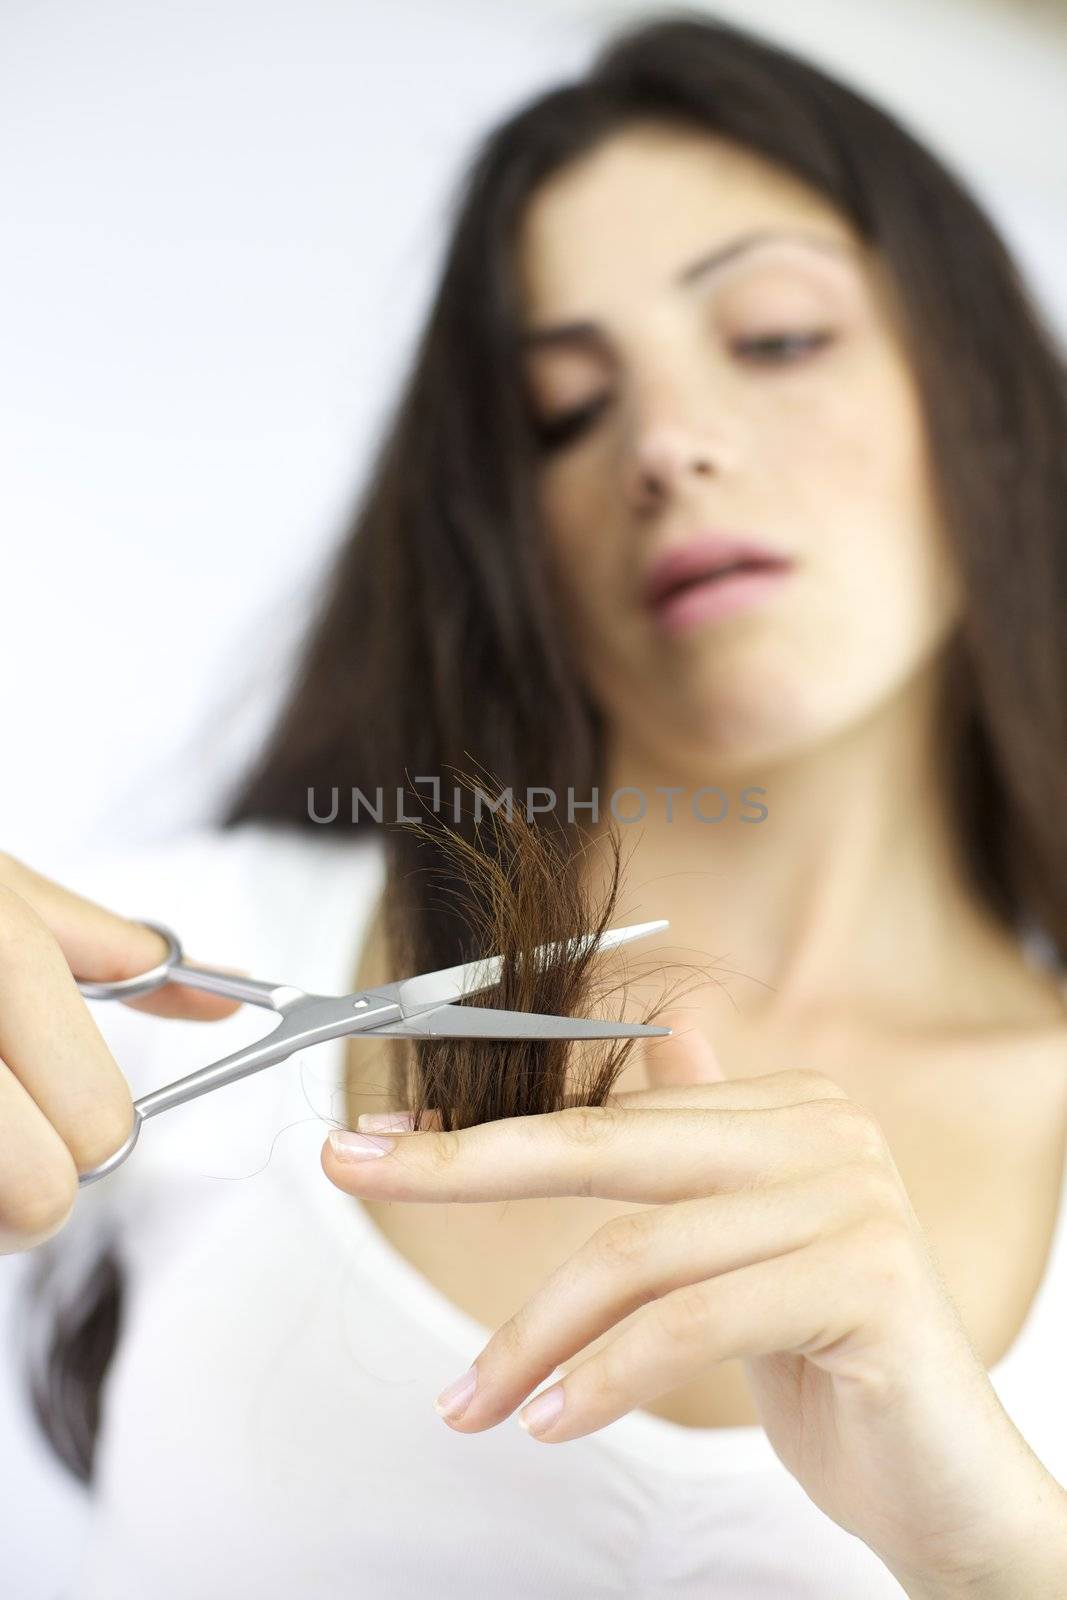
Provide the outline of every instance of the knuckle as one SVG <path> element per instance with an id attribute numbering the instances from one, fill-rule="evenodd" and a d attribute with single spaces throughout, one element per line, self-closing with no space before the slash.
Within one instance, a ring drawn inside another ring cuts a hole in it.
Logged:
<path id="1" fill-rule="evenodd" d="M 25 961 L 26 957 L 49 947 L 52 942 L 48 929 L 23 897 L 7 884 L 0 882 L 0 961 L 6 966 Z"/>
<path id="2" fill-rule="evenodd" d="M 95 1167 L 115 1153 L 128 1140 L 133 1124 L 133 1105 L 128 1090 L 125 1095 L 111 1096 L 96 1099 L 91 1107 L 78 1118 L 76 1130 L 67 1140 L 78 1171 Z"/>
<path id="3" fill-rule="evenodd" d="M 626 1394 L 633 1386 L 633 1353 L 627 1340 L 611 1340 L 590 1359 L 583 1363 L 581 1370 L 581 1388 L 583 1400 L 594 1414 L 605 1412 L 617 1404 L 620 1394 Z"/>
<path id="4" fill-rule="evenodd" d="M 580 1105 L 563 1109 L 557 1115 L 557 1126 L 562 1137 L 569 1142 L 582 1147 L 592 1147 L 600 1144 L 617 1123 L 622 1113 L 617 1109 L 607 1106 L 596 1106 Z"/>
<path id="5" fill-rule="evenodd" d="M 844 1170 L 845 1179 L 851 1189 L 862 1201 L 864 1211 L 869 1217 L 899 1217 L 904 1190 L 895 1168 L 884 1162 L 861 1159 L 849 1162 Z"/>
<path id="6" fill-rule="evenodd" d="M 528 1330 L 528 1320 L 524 1312 L 520 1310 L 497 1328 L 492 1342 L 495 1347 L 494 1354 L 502 1357 L 505 1362 L 515 1359 L 525 1358 L 529 1351 L 530 1345 Z"/>
<path id="7" fill-rule="evenodd" d="M 845 1101 L 840 1104 L 850 1106 L 851 1135 L 854 1146 L 864 1158 L 875 1164 L 886 1164 L 889 1156 L 889 1146 L 883 1129 L 876 1115 L 865 1106 L 857 1106 L 855 1102 Z"/>
<path id="8" fill-rule="evenodd" d="M 34 1182 L 20 1185 L 18 1191 L 5 1201 L 3 1208 L 3 1224 L 18 1236 L 39 1243 L 56 1233 L 67 1220 L 75 1204 L 78 1190 L 77 1176 L 72 1160 L 65 1163 L 49 1163 L 47 1171 L 37 1174 Z"/>
<path id="9" fill-rule="evenodd" d="M 787 1081 L 789 1088 L 805 1099 L 847 1099 L 846 1091 L 833 1080 L 821 1072 L 814 1069 L 798 1068 L 785 1070 L 780 1076 Z"/>
<path id="10" fill-rule="evenodd" d="M 878 1119 L 866 1106 L 846 1097 L 819 1104 L 818 1113 L 824 1125 L 850 1152 L 872 1161 L 883 1161 L 888 1153 L 888 1144 Z"/>
<path id="11" fill-rule="evenodd" d="M 691 1284 L 674 1290 L 654 1303 L 653 1316 L 657 1333 L 669 1342 L 687 1345 L 707 1340 L 710 1321 L 710 1311 L 706 1288 L 699 1284 Z"/>
<path id="12" fill-rule="evenodd" d="M 434 1141 L 433 1151 L 435 1164 L 444 1169 L 451 1169 L 459 1159 L 461 1151 L 461 1138 L 458 1130 L 441 1130 L 433 1135 Z"/>
<path id="13" fill-rule="evenodd" d="M 649 1213 L 638 1213 L 614 1219 L 603 1225 L 595 1232 L 586 1247 L 599 1263 L 611 1270 L 631 1270 L 647 1261 L 652 1241 L 652 1224 Z"/>

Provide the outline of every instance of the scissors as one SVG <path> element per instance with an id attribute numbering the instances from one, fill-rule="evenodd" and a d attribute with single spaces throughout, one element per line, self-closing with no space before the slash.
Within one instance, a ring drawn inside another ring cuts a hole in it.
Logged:
<path id="1" fill-rule="evenodd" d="M 351 1034 L 408 1038 L 469 1038 L 491 1040 L 569 1040 L 662 1036 L 672 1033 L 668 1027 L 458 1005 L 451 1003 L 495 986 L 503 974 L 504 958 L 496 956 L 411 977 L 341 997 L 308 993 L 291 985 L 270 983 L 188 963 L 175 933 L 164 925 L 144 920 L 143 924 L 162 936 L 169 949 L 159 965 L 141 974 L 115 982 L 76 981 L 82 995 L 91 999 L 132 999 L 172 982 L 276 1011 L 282 1019 L 266 1037 L 135 1101 L 133 1127 L 125 1143 L 103 1162 L 79 1176 L 79 1186 L 90 1184 L 114 1171 L 131 1154 L 146 1119 L 283 1060 L 314 1044 Z M 664 919 L 621 927 L 558 944 L 540 945 L 532 954 L 547 963 L 562 952 L 572 958 L 593 948 L 602 953 L 670 926 Z"/>

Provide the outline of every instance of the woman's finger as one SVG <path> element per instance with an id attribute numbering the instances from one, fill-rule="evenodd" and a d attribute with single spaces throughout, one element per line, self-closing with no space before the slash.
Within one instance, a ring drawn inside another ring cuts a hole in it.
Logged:
<path id="1" fill-rule="evenodd" d="M 753 1078 L 726 1079 L 715 1082 L 691 1082 L 609 1094 L 607 1105 L 639 1110 L 698 1108 L 746 1110 L 764 1109 L 822 1099 L 847 1099 L 846 1091 L 822 1074 L 802 1069 L 787 1069 Z M 412 1113 L 393 1111 L 360 1114 L 357 1123 L 358 1130 L 368 1132 L 412 1132 L 414 1120 Z M 438 1131 L 442 1127 L 438 1110 L 424 1111 L 421 1131 Z"/>
<path id="2" fill-rule="evenodd" d="M 3 1147 L 0 1151 L 0 1257 L 30 1247 L 53 1234 L 69 1216 L 78 1194 L 77 1169 L 73 1156 L 56 1129 L 8 1067 L 0 1061 L 0 1127 L 3 1131 Z"/>
<path id="3" fill-rule="evenodd" d="M 27 903 L 10 890 L 0 887 L 0 1058 L 65 1145 L 79 1168 L 87 1168 L 112 1153 L 126 1139 L 133 1121 L 132 1099 L 126 1082 L 78 992 L 63 953 L 47 926 Z M 0 1187 L 15 1188 L 24 1165 L 50 1136 L 40 1129 L 34 1134 L 34 1121 L 25 1105 L 18 1114 L 32 1140 L 29 1158 L 12 1151 L 13 1140 L 5 1139 Z M 6 1101 L 10 1111 L 20 1102 L 9 1086 Z"/>
<path id="4" fill-rule="evenodd" d="M 79 895 L 39 873 L 12 856 L 0 853 L 0 886 L 27 904 L 48 928 L 61 949 L 72 973 L 81 981 L 112 982 L 138 975 L 160 964 L 168 950 L 163 938 L 141 923 L 126 918 Z M 125 1002 L 128 1006 L 157 1015 L 212 1021 L 232 1013 L 240 1003 L 183 986 L 169 984 L 157 991 Z"/>
<path id="5" fill-rule="evenodd" d="M 656 1021 L 672 1029 L 670 1036 L 643 1040 L 641 1053 L 649 1088 L 717 1082 L 726 1079 L 726 1073 L 713 1047 L 688 1014 L 678 1012 L 665 1014 Z"/>
<path id="6" fill-rule="evenodd" d="M 862 1168 L 851 1183 L 839 1169 L 799 1180 L 731 1194 L 690 1200 L 624 1215 L 601 1226 L 577 1252 L 553 1272 L 521 1310 L 498 1329 L 474 1363 L 477 1379 L 474 1398 L 461 1413 L 464 1432 L 496 1425 L 553 1370 L 642 1307 L 676 1290 L 803 1247 L 870 1212 L 872 1195 Z"/>
<path id="7" fill-rule="evenodd" d="M 854 1269 L 866 1252 L 862 1228 L 845 1228 L 792 1252 L 746 1265 L 705 1282 L 686 1285 L 641 1309 L 617 1336 L 528 1404 L 517 1419 L 535 1437 L 554 1443 L 585 1436 L 680 1386 L 721 1361 L 790 1352 L 809 1355 L 841 1341 L 864 1322 L 871 1277 Z M 855 1249 L 845 1242 L 851 1235 Z"/>
<path id="8" fill-rule="evenodd" d="M 162 1017 L 198 1021 L 218 1020 L 236 1010 L 242 1002 L 194 989 L 182 983 L 168 982 L 163 988 L 125 1002 L 128 1006 Z M 222 973 L 248 977 L 248 969 L 222 965 L 216 962 L 200 962 L 190 954 L 187 958 L 191 965 L 204 965 Z"/>
<path id="9" fill-rule="evenodd" d="M 331 1133 L 321 1153 L 325 1173 L 341 1189 L 382 1199 L 458 1201 L 480 1201 L 510 1197 L 589 1196 L 656 1203 L 729 1190 L 861 1157 L 880 1158 L 887 1146 L 873 1115 L 851 1100 L 820 1099 L 771 1109 L 735 1110 L 708 1107 L 641 1111 L 619 1106 L 577 1107 L 559 1112 L 512 1118 L 452 1131 L 385 1135 L 339 1130 Z"/>

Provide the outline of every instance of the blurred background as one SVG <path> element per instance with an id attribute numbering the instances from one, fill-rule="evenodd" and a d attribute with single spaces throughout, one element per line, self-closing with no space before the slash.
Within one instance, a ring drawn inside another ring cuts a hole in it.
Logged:
<path id="1" fill-rule="evenodd" d="M 324 561 L 341 534 L 435 279 L 453 187 L 482 130 L 529 95 L 577 72 L 614 25 L 678 8 L 573 0 L 213 0 L 4 0 L 0 12 L 0 477 L 3 709 L 0 847 L 76 887 L 79 865 L 207 820 L 264 730 L 285 683 Z M 1067 325 L 1067 0 L 765 0 L 721 0 L 702 9 L 796 48 L 886 104 L 955 167 L 992 211 L 1061 332 Z M 4 1592 L 22 1600 L 55 1600 L 76 1575 L 87 1510 L 82 1492 L 37 1442 L 10 1359 L 0 1372 L 0 1546 Z M 12 1350 L 21 1259 L 0 1260 L 0 1326 Z"/>

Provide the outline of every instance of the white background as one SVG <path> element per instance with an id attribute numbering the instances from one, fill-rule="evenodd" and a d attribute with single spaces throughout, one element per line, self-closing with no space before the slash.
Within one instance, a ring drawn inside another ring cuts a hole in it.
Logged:
<path id="1" fill-rule="evenodd" d="M 210 817 L 276 704 L 324 557 L 338 538 L 434 278 L 453 186 L 478 134 L 522 99 L 578 69 L 615 20 L 670 10 L 561 0 L 394 0 L 388 5 L 339 0 L 1 0 L 0 34 L 0 494 L 3 702 L 0 846 L 76 885 L 77 861 Z M 795 45 L 895 109 L 970 181 L 1003 227 L 1049 308 L 1067 326 L 1067 31 L 1054 6 L 977 0 L 746 0 L 725 0 L 714 12 Z M 75 1568 L 86 1519 L 81 1494 L 35 1441 L 10 1372 L 0 1387 L 0 1584 L 20 1600 L 52 1600 Z M 22 1262 L 0 1262 L 0 1317 L 8 1319 Z"/>

